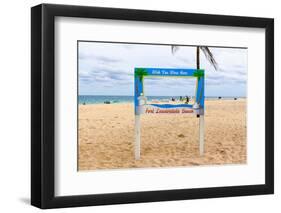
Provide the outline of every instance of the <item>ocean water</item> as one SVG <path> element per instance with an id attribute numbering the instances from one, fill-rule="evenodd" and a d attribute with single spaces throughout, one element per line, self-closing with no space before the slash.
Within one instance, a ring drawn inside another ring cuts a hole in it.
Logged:
<path id="1" fill-rule="evenodd" d="M 133 103 L 134 101 L 134 96 L 110 96 L 92 95 L 79 95 L 78 100 L 79 104 L 103 104 L 106 102 L 111 103 L 109 104 L 124 103 Z M 161 101 L 162 100 L 171 100 L 172 98 L 179 99 L 179 96 L 147 96 L 148 101 L 157 100 Z M 218 98 L 218 96 L 208 96 L 204 98 L 208 100 L 217 100 Z M 235 98 L 245 98 L 243 97 L 231 97 L 227 96 L 229 97 L 221 97 L 221 99 L 226 100 L 232 100 Z"/>

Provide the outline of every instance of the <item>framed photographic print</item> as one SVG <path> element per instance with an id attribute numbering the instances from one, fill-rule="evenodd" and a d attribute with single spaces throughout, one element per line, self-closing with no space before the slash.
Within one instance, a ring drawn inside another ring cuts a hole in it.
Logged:
<path id="1" fill-rule="evenodd" d="M 31 8 L 31 84 L 32 128 L 31 151 L 31 204 L 41 208 L 50 208 L 177 200 L 267 194 L 272 194 L 274 189 L 274 19 L 140 10 L 43 4 Z"/>

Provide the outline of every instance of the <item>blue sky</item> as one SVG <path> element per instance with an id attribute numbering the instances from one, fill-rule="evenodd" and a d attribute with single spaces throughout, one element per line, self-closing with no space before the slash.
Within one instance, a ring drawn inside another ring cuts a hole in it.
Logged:
<path id="1" fill-rule="evenodd" d="M 176 53 L 172 54 L 170 45 L 155 45 L 133 44 L 110 43 L 90 42 L 79 42 L 78 49 L 79 71 L 79 95 L 128 95 L 132 96 L 134 93 L 134 81 L 133 73 L 135 67 L 176 68 L 196 68 L 196 47 L 188 46 L 180 46 Z M 205 69 L 206 80 L 205 91 L 205 96 L 238 96 L 245 97 L 247 85 L 247 49 L 229 48 L 210 48 L 218 64 L 219 70 L 214 70 L 201 51 L 200 56 L 200 68 Z M 145 79 L 145 94 L 148 96 L 177 96 L 194 95 L 195 87 L 195 79 L 177 78 L 153 78 L 151 79 Z"/>

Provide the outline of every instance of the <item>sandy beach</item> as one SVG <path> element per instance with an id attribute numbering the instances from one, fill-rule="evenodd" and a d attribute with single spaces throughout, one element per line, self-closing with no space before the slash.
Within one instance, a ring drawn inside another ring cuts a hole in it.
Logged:
<path id="1" fill-rule="evenodd" d="M 198 126 L 199 120 L 194 114 L 146 114 L 141 116 L 141 121 L 142 125 L 141 130 L 141 159 L 137 161 L 134 158 L 134 109 L 133 104 L 128 103 L 120 104 L 99 104 L 79 105 L 78 156 L 78 167 L 79 171 L 102 169 L 131 168 L 154 167 L 168 167 L 208 165 L 239 164 L 246 164 L 246 99 L 238 100 L 214 100 L 206 101 L 205 122 L 205 152 L 203 156 L 199 156 Z"/>

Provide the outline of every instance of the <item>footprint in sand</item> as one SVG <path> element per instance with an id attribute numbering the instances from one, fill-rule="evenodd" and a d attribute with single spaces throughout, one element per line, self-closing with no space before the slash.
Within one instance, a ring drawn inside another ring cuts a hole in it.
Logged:
<path id="1" fill-rule="evenodd" d="M 184 138 L 186 136 L 183 134 L 179 134 L 178 137 L 180 138 Z"/>

